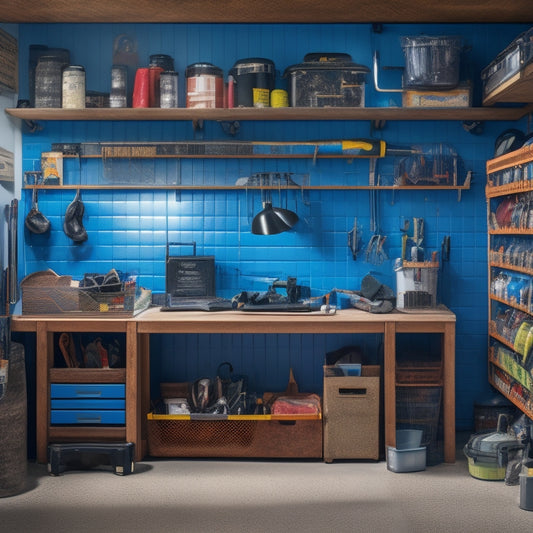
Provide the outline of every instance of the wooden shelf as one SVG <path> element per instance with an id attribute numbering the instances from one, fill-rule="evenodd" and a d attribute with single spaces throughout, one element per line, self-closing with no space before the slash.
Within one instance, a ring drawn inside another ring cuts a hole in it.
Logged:
<path id="1" fill-rule="evenodd" d="M 507 270 L 509 270 L 521 273 L 528 275 L 533 276 L 533 270 L 532 268 L 520 267 L 501 262 L 492 261 L 488 264 L 492 267 Z"/>
<path id="2" fill-rule="evenodd" d="M 142 0 L 94 0 L 88 3 L 77 0 L 56 0 L 52 2 L 44 2 L 37 0 L 11 0 L 2 7 L 2 21 L 9 23 L 37 22 L 42 23 L 71 22 L 137 22 L 184 23 L 188 22 L 239 23 L 317 23 L 362 23 L 366 22 L 391 23 L 524 23 L 533 21 L 530 0 L 485 0 L 481 3 L 461 0 L 448 0 L 444 2 L 430 2 L 417 0 L 342 0 L 326 3 L 321 0 L 227 0 L 180 0 L 159 0 L 153 3 Z"/>
<path id="3" fill-rule="evenodd" d="M 527 235 L 533 235 L 533 228 L 529 229 L 521 229 L 509 227 L 504 228 L 496 229 L 490 229 L 488 232 L 489 235 L 510 235 L 514 236 Z"/>
<path id="4" fill-rule="evenodd" d="M 524 413 L 529 417 L 533 419 L 533 411 L 529 409 L 527 405 L 525 405 L 523 401 L 519 398 L 500 387 L 496 379 L 489 375 L 489 383 L 493 386 L 508 399 Z M 500 371 L 505 373 L 507 376 L 507 374 L 504 370 L 500 368 Z"/>
<path id="5" fill-rule="evenodd" d="M 486 166 L 486 171 L 488 175 L 503 170 L 528 163 L 533 161 L 533 145 L 528 145 L 526 146 L 498 157 L 487 161 Z M 494 189 L 499 189 L 503 187 L 508 187 L 511 193 L 520 192 L 513 189 L 517 184 L 510 184 L 505 186 L 494 187 Z"/>
<path id="6" fill-rule="evenodd" d="M 191 121 L 195 124 L 205 120 L 230 122 L 235 121 L 346 121 L 350 120 L 387 121 L 434 121 L 439 120 L 500 121 L 515 121 L 533 111 L 533 104 L 525 107 L 495 108 L 490 107 L 464 108 L 381 108 L 370 107 L 364 108 L 264 108 L 203 109 L 181 108 L 172 109 L 150 108 L 89 108 L 76 110 L 55 108 L 9 108 L 5 110 L 7 114 L 24 120 L 45 121 L 89 121 L 93 120 L 104 121 Z"/>
<path id="7" fill-rule="evenodd" d="M 272 186 L 253 186 L 217 185 L 64 185 L 58 186 L 27 185 L 22 188 L 30 191 L 34 189 L 43 190 L 132 190 L 243 190 L 264 190 L 268 189 L 278 191 L 280 187 Z M 470 185 L 452 186 L 436 185 L 418 186 L 393 186 L 347 185 L 310 185 L 306 186 L 296 186 L 282 187 L 282 190 L 394 190 L 454 190 L 461 191 L 470 189 Z"/>

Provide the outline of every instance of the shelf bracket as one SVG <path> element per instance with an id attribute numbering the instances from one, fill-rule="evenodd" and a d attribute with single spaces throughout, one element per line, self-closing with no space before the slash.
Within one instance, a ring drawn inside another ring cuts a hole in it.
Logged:
<path id="1" fill-rule="evenodd" d="M 193 129 L 195 132 L 199 130 L 202 130 L 204 126 L 204 120 L 202 119 L 193 119 L 192 122 Z"/>
<path id="2" fill-rule="evenodd" d="M 474 135 L 479 135 L 483 133 L 484 131 L 484 122 L 482 121 L 463 121 L 462 124 L 464 130 Z"/>
<path id="3" fill-rule="evenodd" d="M 464 182 L 464 187 L 468 188 L 469 189 L 470 188 L 473 172 L 472 170 L 468 171 Z M 461 200 L 461 197 L 462 189 L 458 189 L 458 202 L 462 201 Z"/>
<path id="4" fill-rule="evenodd" d="M 227 135 L 234 136 L 239 132 L 240 128 L 240 122 L 238 121 L 219 121 L 219 123 L 222 129 Z"/>

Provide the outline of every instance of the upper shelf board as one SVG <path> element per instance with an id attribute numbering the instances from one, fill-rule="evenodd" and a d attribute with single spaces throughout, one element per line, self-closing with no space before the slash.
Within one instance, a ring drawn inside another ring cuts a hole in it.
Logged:
<path id="1" fill-rule="evenodd" d="M 176 121 L 183 120 L 192 121 L 211 120 L 220 121 L 265 120 L 271 121 L 280 120 L 284 121 L 291 120 L 369 120 L 373 121 L 404 120 L 468 120 L 477 121 L 496 120 L 515 121 L 532 112 L 533 105 L 522 107 L 494 108 L 489 107 L 469 108 L 294 108 L 259 108 L 207 109 L 181 108 L 172 109 L 150 108 L 97 108 L 76 109 L 36 108 L 9 108 L 5 110 L 9 115 L 26 120 L 91 120 L 124 121 L 129 120 Z"/>

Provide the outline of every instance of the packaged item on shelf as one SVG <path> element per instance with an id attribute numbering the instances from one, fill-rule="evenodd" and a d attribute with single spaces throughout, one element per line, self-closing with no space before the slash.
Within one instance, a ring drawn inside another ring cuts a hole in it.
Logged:
<path id="1" fill-rule="evenodd" d="M 178 98 L 178 84 L 179 76 L 177 72 L 173 71 L 163 71 L 160 76 L 160 108 L 177 108 L 179 103 Z"/>
<path id="2" fill-rule="evenodd" d="M 48 49 L 46 54 L 39 57 L 35 72 L 35 107 L 40 108 L 61 108 L 62 102 L 62 71 L 69 63 L 70 54 L 68 50 L 64 49 Z"/>
<path id="3" fill-rule="evenodd" d="M 224 88 L 223 71 L 218 67 L 210 63 L 195 63 L 188 66 L 185 71 L 186 83 L 186 108 L 222 108 L 224 101 Z"/>
<path id="4" fill-rule="evenodd" d="M 248 58 L 239 60 L 235 63 L 229 73 L 233 80 L 233 95 L 235 107 L 270 107 L 270 94 L 275 85 L 275 67 L 274 62 L 268 59 L 260 58 Z"/>
<path id="5" fill-rule="evenodd" d="M 350 55 L 342 53 L 312 53 L 305 55 L 303 63 L 290 66 L 285 69 L 284 77 L 288 79 L 290 103 L 292 107 L 365 107 L 365 86 L 366 76 L 371 71 L 368 67 L 354 63 Z"/>
<path id="6" fill-rule="evenodd" d="M 111 71 L 111 89 L 109 99 L 109 107 L 114 108 L 123 108 L 127 107 L 127 95 L 128 71 L 126 65 L 113 65 Z"/>
<path id="7" fill-rule="evenodd" d="M 401 43 L 405 58 L 406 65 L 403 82 L 404 88 L 445 89 L 454 89 L 459 84 L 460 64 L 460 59 L 462 40 L 460 36 L 436 36 L 421 35 L 417 36 L 406 36 L 401 38 Z"/>
<path id="8" fill-rule="evenodd" d="M 150 77 L 148 68 L 140 68 L 136 70 L 135 80 L 133 94 L 133 104 L 132 104 L 134 108 L 144 108 L 149 107 L 150 101 Z"/>
<path id="9" fill-rule="evenodd" d="M 86 77 L 84 67 L 80 65 L 71 65 L 64 68 L 62 74 L 62 108 L 75 109 L 85 108 L 85 103 L 86 93 L 85 89 L 86 85 Z"/>

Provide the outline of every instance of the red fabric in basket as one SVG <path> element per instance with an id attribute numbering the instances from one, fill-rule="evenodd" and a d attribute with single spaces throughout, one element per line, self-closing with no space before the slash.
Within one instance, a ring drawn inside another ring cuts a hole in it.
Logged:
<path id="1" fill-rule="evenodd" d="M 321 412 L 320 399 L 317 395 L 313 394 L 305 396 L 282 396 L 277 398 L 272 404 L 271 413 L 277 415 L 311 414 L 318 414 Z"/>

